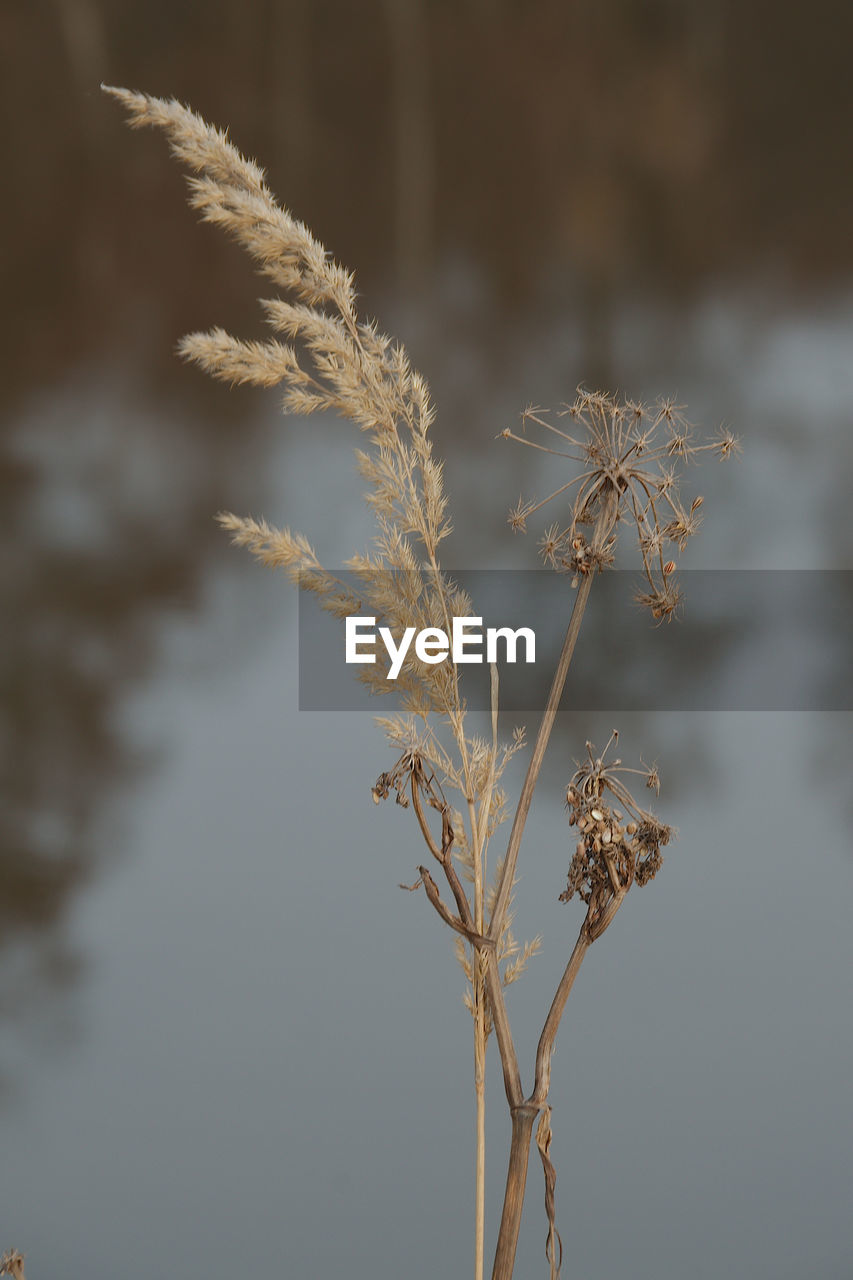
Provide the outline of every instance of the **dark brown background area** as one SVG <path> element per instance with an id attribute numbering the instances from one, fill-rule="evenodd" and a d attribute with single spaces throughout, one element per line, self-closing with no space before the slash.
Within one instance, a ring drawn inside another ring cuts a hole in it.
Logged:
<path id="1" fill-rule="evenodd" d="M 493 282 L 503 305 L 528 306 L 556 279 L 580 288 L 593 325 L 624 290 L 638 287 L 666 297 L 700 289 L 714 277 L 771 270 L 793 291 L 837 287 L 851 270 L 850 94 L 846 60 L 853 22 L 844 6 L 818 0 L 807 13 L 792 5 L 609 0 L 602 3 L 492 2 L 287 3 L 99 3 L 89 0 L 5 5 L 3 101 L 5 141 L 3 377 L 11 397 L 26 393 L 115 337 L 117 325 L 136 329 L 141 308 L 178 331 L 215 300 L 229 313 L 246 292 L 245 271 L 223 271 L 221 248 L 172 203 L 180 178 L 162 165 L 156 143 L 129 145 L 115 112 L 96 92 L 101 77 L 189 102 L 267 164 L 273 185 L 343 261 L 357 263 L 365 292 L 400 275 L 421 282 L 448 250 L 473 256 Z M 164 288 L 179 264 L 193 288 Z"/>

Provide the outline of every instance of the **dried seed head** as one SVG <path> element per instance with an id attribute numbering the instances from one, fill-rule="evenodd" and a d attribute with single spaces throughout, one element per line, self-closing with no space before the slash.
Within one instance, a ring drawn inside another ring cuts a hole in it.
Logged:
<path id="1" fill-rule="evenodd" d="M 619 775 L 636 772 L 657 789 L 660 783 L 656 767 L 631 770 L 623 768 L 619 760 L 609 761 L 607 748 L 597 756 L 591 743 L 587 743 L 587 759 L 579 766 L 566 791 L 570 815 L 581 837 L 576 843 L 569 870 L 566 889 L 560 896 L 560 901 L 568 901 L 577 894 L 588 907 L 587 925 L 592 938 L 597 937 L 596 927 L 606 906 L 617 894 L 621 897 L 635 881 L 643 886 L 653 878 L 662 863 L 661 847 L 670 841 L 674 831 L 637 804 Z M 620 809 L 609 809 L 601 798 L 608 792 L 620 803 Z M 622 819 L 626 810 L 629 816 L 624 828 L 614 815 Z M 607 747 L 617 738 L 614 732 Z"/>
<path id="2" fill-rule="evenodd" d="M 679 597 L 665 580 L 669 575 L 659 557 L 664 543 L 671 540 L 683 550 L 687 539 L 696 531 L 702 498 L 697 496 L 686 511 L 678 498 L 679 471 L 691 458 L 710 449 L 722 457 L 731 456 L 740 446 L 728 431 L 711 443 L 695 444 L 692 429 L 684 416 L 683 407 L 672 400 L 661 400 L 651 414 L 641 406 L 600 392 L 589 392 L 581 388 L 574 403 L 556 415 L 571 420 L 561 426 L 539 410 L 524 413 L 524 429 L 538 427 L 549 443 L 542 444 L 510 430 L 502 436 L 580 464 L 580 473 L 540 502 L 520 503 L 509 519 L 514 528 L 523 529 L 527 518 L 553 500 L 573 489 L 570 520 L 556 541 L 553 528 L 546 533 L 541 545 L 546 559 L 556 570 L 570 573 L 575 587 L 581 577 L 605 568 L 614 563 L 612 530 L 620 518 L 632 519 L 636 527 L 648 589 L 639 598 L 659 620 L 673 616 Z M 604 522 L 598 534 L 607 544 L 598 547 L 595 536 L 589 544 L 578 526 L 596 523 L 600 515 Z"/>

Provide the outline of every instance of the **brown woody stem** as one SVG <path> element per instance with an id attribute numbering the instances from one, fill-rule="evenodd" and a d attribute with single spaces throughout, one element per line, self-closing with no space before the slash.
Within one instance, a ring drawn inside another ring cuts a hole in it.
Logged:
<path id="1" fill-rule="evenodd" d="M 583 577 L 578 589 L 563 645 L 515 813 L 500 881 L 488 933 L 496 942 L 501 935 L 511 896 L 520 846 L 538 778 L 564 689 L 573 654 L 595 573 L 586 573 Z M 594 529 L 591 546 L 597 551 L 603 547 L 615 522 L 618 511 L 618 495 L 614 489 L 607 497 Z"/>
<path id="2" fill-rule="evenodd" d="M 541 1107 L 533 1103 L 523 1102 L 511 1108 L 512 1124 L 511 1145 L 503 1209 L 492 1275 L 492 1280 L 508 1280 L 512 1277 L 525 1192 L 530 1146 L 534 1123 Z"/>
<path id="3" fill-rule="evenodd" d="M 531 1098 L 540 1106 L 546 1101 L 550 1086 L 551 1062 L 555 1039 L 563 1012 L 574 982 L 586 953 L 592 942 L 584 922 L 568 963 L 560 981 L 542 1031 L 537 1049 L 534 1088 Z"/>
<path id="4" fill-rule="evenodd" d="M 511 1110 L 523 1103 L 523 1091 L 516 1052 L 510 1029 L 504 994 L 493 943 L 489 948 L 488 963 L 485 970 L 485 984 L 502 1066 L 506 1097 Z"/>
<path id="5" fill-rule="evenodd" d="M 580 963 L 592 939 L 588 936 L 583 945 L 579 939 L 562 979 L 547 1019 L 539 1044 L 534 1091 L 529 1102 L 515 1101 L 522 1096 L 515 1049 L 510 1060 L 505 1057 L 504 1046 L 498 1034 L 506 1091 L 512 1115 L 512 1137 L 506 1189 L 492 1280 L 511 1280 L 521 1220 L 533 1124 L 547 1095 L 547 1082 L 542 1093 L 542 1081 L 550 1082 L 550 1060 L 560 1019 Z M 584 575 L 578 589 L 563 645 L 515 813 L 500 881 L 487 934 L 497 945 L 502 933 L 511 897 L 521 842 L 536 786 L 565 685 L 594 576 L 592 572 Z M 614 487 L 606 496 L 594 528 L 591 544 L 594 551 L 602 551 L 618 517 L 619 494 Z M 497 1033 L 496 1002 L 503 1006 L 503 996 L 496 962 L 490 962 L 487 972 L 488 988 Z"/>

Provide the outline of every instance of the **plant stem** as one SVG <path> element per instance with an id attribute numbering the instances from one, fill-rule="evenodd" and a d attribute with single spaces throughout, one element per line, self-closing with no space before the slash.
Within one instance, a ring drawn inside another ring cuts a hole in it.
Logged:
<path id="1" fill-rule="evenodd" d="M 592 575 L 585 575 L 579 587 L 564 642 L 515 813 L 506 853 L 501 879 L 489 928 L 489 936 L 498 942 L 510 900 L 522 836 L 552 729 L 565 685 L 576 642 L 592 583 Z"/>
<path id="2" fill-rule="evenodd" d="M 493 1280 L 511 1280 L 524 1200 L 529 1150 L 535 1118 L 546 1101 L 550 1085 L 550 1068 L 554 1042 L 564 1008 L 585 954 L 592 942 L 584 922 L 544 1024 L 537 1051 L 535 1083 L 530 1099 L 519 1107 L 511 1108 L 513 1124 L 510 1157 L 500 1231 L 493 1270 Z M 529 1118 L 529 1124 L 523 1125 L 519 1119 L 522 1115 Z"/>
<path id="3" fill-rule="evenodd" d="M 542 1080 L 550 1081 L 550 1060 L 557 1029 L 576 974 L 591 940 L 582 931 L 552 1004 L 539 1044 L 534 1090 L 528 1102 L 518 1102 L 513 1085 L 520 1084 L 517 1062 L 505 1060 L 503 1042 L 498 1038 L 512 1120 L 512 1137 L 505 1195 L 492 1275 L 492 1280 L 511 1280 L 513 1272 L 525 1192 L 529 1150 L 534 1122 L 547 1096 L 547 1086 L 541 1091 Z M 584 574 L 577 591 L 574 605 L 516 810 L 488 932 L 488 936 L 497 944 L 501 936 L 511 896 L 522 837 L 545 754 L 561 700 L 595 573 Z M 601 551 L 617 520 L 620 495 L 614 486 L 606 495 L 594 527 L 591 543 L 594 550 Z M 490 963 L 489 997 L 501 985 L 496 965 Z"/>
<path id="4" fill-rule="evenodd" d="M 587 931 L 585 922 L 580 931 L 578 938 L 556 992 L 542 1031 L 537 1050 L 534 1089 L 530 1100 L 541 1106 L 547 1098 L 550 1086 L 551 1062 L 555 1039 L 561 1018 L 575 979 L 587 951 L 593 942 Z"/>
<path id="5" fill-rule="evenodd" d="M 593 941 L 609 926 L 626 895 L 624 889 L 614 896 L 594 929 L 590 928 L 589 915 L 585 920 L 550 1007 L 537 1048 L 534 1090 L 522 1107 L 511 1108 L 513 1119 L 512 1143 L 500 1232 L 493 1273 L 493 1280 L 511 1280 L 523 1205 L 529 1151 L 533 1122 L 547 1099 L 550 1087 L 551 1063 L 555 1040 L 567 1001 L 584 958 Z M 520 1150 L 516 1149 L 522 1141 L 523 1127 L 516 1125 L 516 1118 L 522 1111 L 530 1113 L 530 1122 L 526 1132 L 523 1161 Z"/>
<path id="6" fill-rule="evenodd" d="M 480 956 L 476 952 L 473 958 L 476 966 L 475 989 L 476 1013 L 474 1031 L 475 1090 L 476 1096 L 476 1166 L 475 1189 L 475 1280 L 483 1280 L 485 1236 L 485 1060 L 486 1044 L 485 1021 L 485 992 L 483 979 L 480 969 Z"/>
<path id="7" fill-rule="evenodd" d="M 520 1224 L 525 1192 L 529 1153 L 534 1123 L 540 1109 L 536 1104 L 525 1102 L 511 1108 L 512 1128 L 511 1145 L 503 1210 L 492 1275 L 492 1280 L 511 1280 L 513 1272 Z"/>
<path id="8" fill-rule="evenodd" d="M 482 949 L 486 959 L 485 968 L 485 985 L 502 1066 L 505 1092 L 508 1104 L 511 1109 L 524 1103 L 524 1097 L 516 1052 L 509 1024 L 504 995 L 494 946 Z"/>
<path id="9" fill-rule="evenodd" d="M 471 957 L 474 967 L 473 997 L 475 1010 L 474 1031 L 474 1061 L 476 1116 L 475 1198 L 475 1280 L 483 1280 L 485 1227 L 485 1066 L 486 1050 L 485 991 L 481 953 L 475 949 Z M 474 919 L 476 931 L 482 935 L 484 924 L 483 866 L 484 836 L 488 820 L 481 814 L 483 821 L 482 828 L 473 798 L 469 798 L 468 803 L 474 878 Z"/>
<path id="10" fill-rule="evenodd" d="M 500 937 L 510 900 L 522 837 L 537 782 L 564 689 L 573 654 L 595 573 L 584 574 L 578 589 L 562 649 L 514 817 L 500 882 L 489 928 L 489 935 L 496 943 Z M 596 522 L 591 544 L 596 550 L 604 544 L 615 522 L 618 510 L 618 495 L 615 490 L 608 494 Z"/>

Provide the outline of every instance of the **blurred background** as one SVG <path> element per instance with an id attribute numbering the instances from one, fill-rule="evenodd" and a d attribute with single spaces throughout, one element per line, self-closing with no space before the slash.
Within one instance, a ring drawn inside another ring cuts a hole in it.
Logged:
<path id="1" fill-rule="evenodd" d="M 851 117 L 849 62 L 853 15 L 827 0 L 802 7 L 756 0 L 390 0 L 356 5 L 337 0 L 3 0 L 1 19 L 4 143 L 0 610 L 0 1247 L 26 1250 L 29 1280 L 223 1274 L 399 1276 L 470 1273 L 474 1149 L 469 1026 L 451 943 L 421 897 L 398 893 L 422 855 L 407 814 L 371 805 L 370 785 L 393 759 L 367 715 L 297 711 L 296 593 L 228 546 L 212 518 L 223 507 L 300 528 L 333 564 L 369 539 L 346 422 L 280 419 L 273 394 L 215 386 L 173 356 L 182 333 L 219 324 L 242 336 L 260 336 L 259 282 L 240 252 L 186 209 L 184 182 L 161 136 L 128 133 L 101 80 L 187 101 L 266 166 L 273 189 L 357 275 L 365 312 L 402 340 L 432 385 L 456 531 L 444 562 L 461 567 L 534 566 L 539 529 L 514 539 L 505 518 L 520 493 L 547 493 L 547 466 L 493 438 L 529 404 L 560 405 L 581 382 L 640 398 L 674 394 L 710 432 L 725 421 L 746 444 L 736 468 L 707 464 L 689 480 L 706 498 L 706 525 L 684 561 L 694 568 L 853 569 Z M 602 743 L 617 722 L 625 762 L 657 759 L 664 782 L 658 810 L 682 831 L 655 886 L 635 895 L 586 962 L 559 1038 L 553 1085 L 557 1212 L 569 1276 L 823 1278 L 853 1275 L 851 1141 L 850 714 L 619 713 L 562 717 L 522 855 L 517 934 L 546 941 L 509 1003 L 526 1082 L 542 1020 L 581 919 L 559 901 L 572 845 L 559 797 L 588 736 Z M 490 1062 L 488 1237 L 495 1239 L 509 1135 L 496 1055 Z M 532 1162 L 517 1274 L 546 1274 L 541 1170 Z M 628 662 L 592 605 L 585 642 Z"/>

